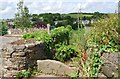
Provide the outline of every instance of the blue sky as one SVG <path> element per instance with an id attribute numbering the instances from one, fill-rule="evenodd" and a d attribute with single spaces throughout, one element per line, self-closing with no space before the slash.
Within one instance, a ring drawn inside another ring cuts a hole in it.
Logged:
<path id="1" fill-rule="evenodd" d="M 34 14 L 37 13 L 37 14 L 42 13 L 48 12 L 55 13 L 65 13 L 78 12 L 79 8 L 81 7 L 82 10 L 80 11 L 85 12 L 93 12 L 97 11 L 105 13 L 114 13 L 118 8 L 117 9 L 117 4 L 119 0 L 83 0 L 85 1 L 81 0 L 73 0 L 75 1 L 71 0 L 24 0 L 25 5 L 29 8 L 30 13 Z M 20 1 L 18 0 L 0 0 L 0 19 L 13 18 L 14 18 L 14 15 L 17 11 L 17 3 Z"/>

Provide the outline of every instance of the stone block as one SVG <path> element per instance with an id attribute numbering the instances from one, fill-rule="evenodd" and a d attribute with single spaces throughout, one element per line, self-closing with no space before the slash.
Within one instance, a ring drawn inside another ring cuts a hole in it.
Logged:
<path id="1" fill-rule="evenodd" d="M 8 44 L 7 48 L 7 52 L 12 53 L 15 51 L 12 46 L 13 45 Z"/>
<path id="2" fill-rule="evenodd" d="M 52 60 L 37 60 L 38 69 L 41 69 L 43 71 L 41 72 L 48 73 L 53 73 L 59 75 L 69 75 L 69 77 L 71 73 L 77 69 L 74 69 L 66 65 L 65 64 L 58 61 Z"/>
<path id="3" fill-rule="evenodd" d="M 13 45 L 13 49 L 16 51 L 23 51 L 25 49 L 25 45 Z"/>
<path id="4" fill-rule="evenodd" d="M 115 66 L 109 63 L 107 63 L 103 65 L 102 68 L 102 72 L 105 76 L 110 77 L 112 77 L 116 74 L 118 74 L 118 68 Z"/>
<path id="5" fill-rule="evenodd" d="M 12 54 L 12 57 L 24 57 L 25 56 L 25 52 L 16 52 Z"/>

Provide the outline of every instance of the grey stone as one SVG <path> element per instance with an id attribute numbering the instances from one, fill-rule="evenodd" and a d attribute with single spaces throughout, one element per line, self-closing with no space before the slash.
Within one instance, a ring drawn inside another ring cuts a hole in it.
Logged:
<path id="1" fill-rule="evenodd" d="M 7 46 L 7 50 L 9 53 L 13 53 L 15 50 L 13 48 L 11 44 L 8 44 Z"/>
<path id="2" fill-rule="evenodd" d="M 16 52 L 18 53 L 14 53 L 13 52 L 12 57 L 24 57 L 25 56 L 25 52 Z"/>
<path id="3" fill-rule="evenodd" d="M 117 74 L 118 74 L 118 70 L 117 67 L 109 63 L 106 64 L 105 63 L 103 67 L 102 65 L 102 71 L 104 75 L 108 77 L 112 77 Z"/>
<path id="4" fill-rule="evenodd" d="M 98 76 L 98 77 L 102 78 L 100 77 L 107 78 L 103 73 L 99 73 Z"/>
<path id="5" fill-rule="evenodd" d="M 74 69 L 66 65 L 65 64 L 58 61 L 52 60 L 37 60 L 38 69 L 42 69 L 42 72 L 47 73 L 52 73 L 60 75 L 69 75 L 69 77 L 71 73 L 77 69 Z"/>
<path id="6" fill-rule="evenodd" d="M 25 47 L 30 48 L 34 47 L 36 45 L 33 43 L 29 43 L 31 44 L 25 44 Z"/>
<path id="7" fill-rule="evenodd" d="M 13 45 L 13 49 L 16 51 L 23 51 L 25 49 L 25 45 Z"/>

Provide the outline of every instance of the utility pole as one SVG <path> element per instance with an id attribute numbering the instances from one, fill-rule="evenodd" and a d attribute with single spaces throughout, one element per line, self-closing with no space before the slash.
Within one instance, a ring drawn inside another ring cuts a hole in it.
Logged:
<path id="1" fill-rule="evenodd" d="M 78 11 L 78 29 L 83 26 L 81 26 L 82 21 L 81 20 L 81 16 L 79 16 L 81 13 L 81 5 Z"/>
<path id="2" fill-rule="evenodd" d="M 118 22 L 118 25 L 120 25 L 120 0 L 119 0 L 119 2 L 118 2 L 118 20 L 119 22 Z M 120 29 L 120 26 L 119 27 L 118 29 Z M 119 70 L 119 73 L 120 73 L 120 70 Z M 119 55 L 120 56 L 120 54 Z M 120 69 L 120 67 L 119 68 Z M 119 74 L 120 75 L 120 74 Z M 120 77 L 120 76 L 119 77 Z"/>
<path id="3" fill-rule="evenodd" d="M 78 31 L 80 27 L 80 20 L 79 16 L 80 12 L 80 9 L 78 9 L 78 22 L 77 20 L 78 24 Z"/>
<path id="4" fill-rule="evenodd" d="M 118 17 L 119 21 L 118 19 L 119 22 L 118 22 L 120 26 L 120 0 L 119 0 L 118 5 Z"/>
<path id="5" fill-rule="evenodd" d="M 81 4 L 78 10 L 78 22 L 77 20 L 78 24 L 78 40 L 80 41 L 81 40 L 80 33 L 81 21 L 80 22 L 81 18 L 80 14 L 81 12 Z M 81 42 L 77 43 L 80 44 L 80 43 Z"/>

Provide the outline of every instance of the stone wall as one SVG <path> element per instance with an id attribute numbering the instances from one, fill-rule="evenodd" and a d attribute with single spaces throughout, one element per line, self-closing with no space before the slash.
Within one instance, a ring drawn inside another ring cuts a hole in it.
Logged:
<path id="1" fill-rule="evenodd" d="M 18 34 L 16 35 L 21 35 L 25 33 L 29 33 L 41 30 L 45 30 L 47 29 L 42 29 L 34 28 L 31 28 L 27 29 L 23 29 L 25 30 L 19 29 L 8 29 L 8 34 L 16 34 L 14 35 Z"/>
<path id="2" fill-rule="evenodd" d="M 30 67 L 36 65 L 37 61 L 38 60 L 47 58 L 46 56 L 46 52 L 45 54 L 44 49 L 45 47 L 43 42 L 34 42 L 36 43 L 23 44 L 19 45 L 7 44 L 7 46 L 2 49 L 3 62 L 4 72 L 4 76 L 9 77 L 17 74 L 17 71 L 22 70 L 28 67 Z"/>
<path id="3" fill-rule="evenodd" d="M 42 70 L 46 73 L 54 73 L 54 74 L 58 73 L 60 75 L 64 75 L 64 73 L 68 75 L 69 74 L 75 69 L 72 69 L 68 66 L 67 66 L 62 63 L 58 62 L 51 60 L 53 61 L 48 60 L 44 60 L 42 59 L 46 59 L 48 58 L 47 54 L 44 49 L 45 49 L 44 42 L 30 42 L 32 43 L 28 42 L 30 43 L 18 44 L 14 44 L 10 43 L 5 45 L 0 51 L 2 53 L 3 63 L 3 68 L 0 68 L 0 69 L 4 69 L 1 71 L 5 71 L 3 73 L 5 77 L 10 77 L 15 75 L 19 72 L 18 71 L 26 69 L 28 67 L 35 66 L 33 65 L 38 65 L 38 68 L 42 68 Z M 101 73 L 102 73 L 107 77 L 111 77 L 120 75 L 119 73 L 120 73 L 119 69 L 120 67 L 120 54 L 118 53 L 103 53 L 101 58 L 104 60 L 104 65 L 102 66 Z M 38 63 L 37 61 L 38 59 Z"/>

